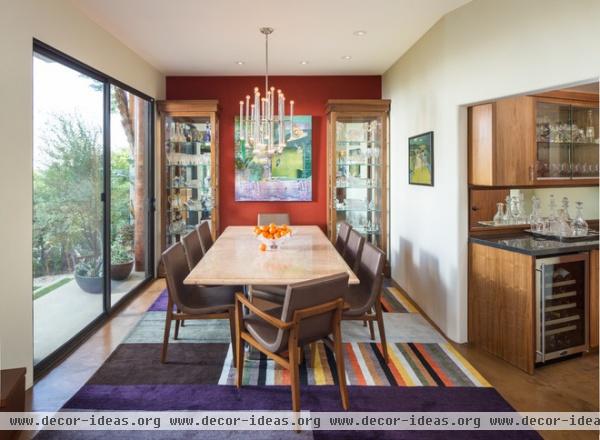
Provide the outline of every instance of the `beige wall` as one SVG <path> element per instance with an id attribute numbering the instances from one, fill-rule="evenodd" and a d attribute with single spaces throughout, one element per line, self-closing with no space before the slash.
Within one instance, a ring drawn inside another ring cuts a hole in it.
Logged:
<path id="1" fill-rule="evenodd" d="M 0 51 L 2 58 L 0 65 L 0 83 L 2 103 L 0 118 L 0 228 L 0 278 L 2 285 L 0 292 L 0 360 L 2 369 L 23 366 L 28 368 L 27 384 L 32 384 L 32 281 L 31 277 L 32 203 L 32 39 L 36 38 L 117 79 L 155 98 L 164 98 L 164 76 L 88 18 L 67 0 L 0 0 Z"/>
<path id="2" fill-rule="evenodd" d="M 600 72 L 600 59 L 597 48 L 600 37 L 600 2 L 596 0 L 475 0 L 444 17 L 383 75 L 383 97 L 392 99 L 390 180 L 391 194 L 391 255 L 392 275 L 451 339 L 462 342 L 467 340 L 467 180 L 466 104 L 596 79 Z M 431 130 L 435 131 L 435 188 L 407 185 L 407 137 Z"/>

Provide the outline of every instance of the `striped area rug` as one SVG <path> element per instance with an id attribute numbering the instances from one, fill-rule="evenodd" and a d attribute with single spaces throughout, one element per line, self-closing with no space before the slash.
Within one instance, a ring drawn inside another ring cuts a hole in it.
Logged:
<path id="1" fill-rule="evenodd" d="M 398 288 L 392 287 L 384 287 L 381 297 L 381 302 L 385 311 L 389 312 L 400 313 L 419 313 L 418 311 L 406 297 Z"/>
<path id="2" fill-rule="evenodd" d="M 364 386 L 429 386 L 452 387 L 490 387 L 489 383 L 448 343 L 388 343 L 390 363 L 386 365 L 380 343 L 344 343 L 347 385 Z M 334 356 L 333 352 L 323 343 L 315 343 L 305 348 L 305 361 L 300 366 L 300 382 L 304 385 L 336 385 L 338 381 Z M 245 385 L 290 385 L 289 373 L 260 352 L 259 359 L 246 359 L 243 377 Z M 221 385 L 234 385 L 236 372 L 232 360 L 232 353 L 230 348 L 225 360 L 219 383 Z"/>

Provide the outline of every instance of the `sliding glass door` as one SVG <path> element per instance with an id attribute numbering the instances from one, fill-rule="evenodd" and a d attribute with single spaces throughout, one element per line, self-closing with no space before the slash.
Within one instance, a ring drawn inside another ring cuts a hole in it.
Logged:
<path id="1" fill-rule="evenodd" d="M 152 154 L 148 150 L 150 132 L 148 123 L 150 110 L 149 102 L 115 85 L 110 85 L 111 110 L 110 115 L 110 165 L 110 208 L 111 212 L 110 225 L 111 245 L 110 250 L 111 304 L 118 302 L 121 298 L 148 278 L 150 269 L 147 237 L 149 214 L 149 178 L 147 158 Z"/>
<path id="2" fill-rule="evenodd" d="M 152 101 L 119 84 L 112 84 L 111 79 L 45 46 L 35 44 L 33 59 L 34 96 L 33 195 L 33 243 L 34 365 L 39 366 L 49 362 L 107 316 L 114 305 L 152 276 L 152 185 L 151 181 Z"/>

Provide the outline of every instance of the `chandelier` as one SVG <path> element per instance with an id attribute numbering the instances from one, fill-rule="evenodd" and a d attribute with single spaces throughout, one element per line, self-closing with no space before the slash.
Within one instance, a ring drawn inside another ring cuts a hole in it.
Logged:
<path id="1" fill-rule="evenodd" d="M 289 121 L 290 133 L 292 128 L 294 101 L 289 101 L 289 117 L 286 121 L 285 110 L 286 99 L 284 94 L 279 88 L 276 92 L 275 87 L 269 87 L 268 64 L 269 56 L 268 43 L 269 36 L 275 29 L 268 27 L 262 27 L 259 31 L 265 35 L 265 87 L 264 94 L 261 98 L 259 87 L 254 88 L 253 96 L 247 95 L 244 100 L 240 101 L 239 130 L 239 139 L 243 146 L 248 144 L 255 156 L 263 157 L 269 157 L 277 153 L 281 153 L 286 145 L 286 122 Z"/>

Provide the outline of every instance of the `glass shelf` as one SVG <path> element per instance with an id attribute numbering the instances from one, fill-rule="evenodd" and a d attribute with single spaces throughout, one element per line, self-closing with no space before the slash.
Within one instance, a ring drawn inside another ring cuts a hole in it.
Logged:
<path id="1" fill-rule="evenodd" d="M 167 166 L 170 167 L 198 167 L 202 166 L 203 167 L 209 167 L 212 165 L 208 164 L 175 164 L 167 163 Z"/>
<path id="2" fill-rule="evenodd" d="M 378 230 L 369 230 L 365 228 L 358 227 L 354 227 L 353 229 L 362 234 L 371 235 L 380 235 L 382 231 Z"/>
<path id="3" fill-rule="evenodd" d="M 336 189 L 382 189 L 378 186 L 336 186 Z"/>
<path id="4" fill-rule="evenodd" d="M 338 140 L 335 145 L 341 146 L 346 145 L 357 146 L 361 146 L 359 145 L 355 145 L 357 144 L 370 145 L 374 145 L 379 146 L 381 142 L 377 141 L 359 140 L 343 141 L 345 140 Z"/>
<path id="5" fill-rule="evenodd" d="M 380 164 L 366 163 L 343 163 L 339 162 L 338 161 L 337 166 L 362 166 L 377 167 L 381 167 L 381 165 Z"/>
<path id="6" fill-rule="evenodd" d="M 209 193 L 211 189 L 211 187 L 201 186 L 167 186 L 166 189 L 169 190 L 183 190 L 187 189 L 203 191 Z"/>
<path id="7" fill-rule="evenodd" d="M 362 208 L 350 208 L 352 209 L 344 208 L 335 208 L 336 211 L 341 212 L 381 212 L 381 210 L 380 209 Z"/>

